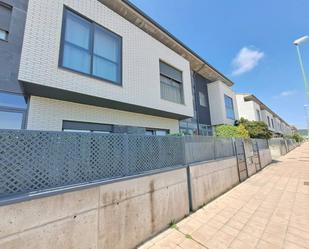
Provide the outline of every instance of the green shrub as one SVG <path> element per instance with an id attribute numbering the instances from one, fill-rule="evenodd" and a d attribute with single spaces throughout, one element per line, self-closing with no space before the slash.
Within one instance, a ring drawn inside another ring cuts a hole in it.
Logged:
<path id="1" fill-rule="evenodd" d="M 272 134 L 268 127 L 264 122 L 260 121 L 249 121 L 243 118 L 242 117 L 238 123 L 238 126 L 243 125 L 245 128 L 249 133 L 250 138 L 251 138 L 270 139 L 272 136 Z"/>
<path id="2" fill-rule="evenodd" d="M 296 142 L 303 142 L 304 138 L 298 133 L 296 131 L 293 135 L 289 136 L 286 137 L 292 139 L 296 140 Z"/>
<path id="3" fill-rule="evenodd" d="M 249 134 L 245 127 L 242 125 L 235 126 L 231 125 L 220 125 L 216 127 L 216 135 L 217 137 L 228 138 L 249 138 Z"/>

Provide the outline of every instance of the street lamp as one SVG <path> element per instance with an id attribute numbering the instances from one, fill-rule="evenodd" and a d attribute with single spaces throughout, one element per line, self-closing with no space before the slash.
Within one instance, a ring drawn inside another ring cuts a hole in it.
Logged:
<path id="1" fill-rule="evenodd" d="M 307 98 L 308 104 L 309 102 L 309 90 L 308 86 L 307 77 L 305 71 L 303 62 L 300 50 L 299 45 L 309 40 L 309 36 L 307 35 L 302 37 L 301 37 L 293 42 L 296 47 L 299 61 L 301 69 L 304 82 L 305 90 Z M 305 110 L 305 115 L 307 124 L 308 134 L 307 133 L 309 139 L 309 120 L 308 113 L 307 108 L 308 110 L 309 105 L 306 105 L 304 106 Z"/>
<path id="2" fill-rule="evenodd" d="M 308 101 L 309 104 L 309 91 L 307 79 L 302 58 L 300 50 L 299 45 L 305 42 L 309 39 L 309 36 L 304 36 L 298 39 L 293 42 L 297 49 L 298 56 L 301 69 L 304 82 L 306 94 Z"/>

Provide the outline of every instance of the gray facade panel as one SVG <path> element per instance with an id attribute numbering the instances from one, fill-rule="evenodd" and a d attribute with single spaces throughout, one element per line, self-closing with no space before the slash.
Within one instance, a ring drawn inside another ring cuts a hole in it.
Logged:
<path id="1" fill-rule="evenodd" d="M 194 74 L 195 88 L 195 93 L 196 107 L 197 117 L 199 124 L 210 125 L 211 125 L 211 121 L 210 112 L 209 102 L 208 93 L 207 84 L 211 82 L 200 75 L 196 73 Z M 200 103 L 199 96 L 199 92 L 203 93 L 206 98 L 206 106 L 202 106 Z"/>
<path id="2" fill-rule="evenodd" d="M 0 62 L 0 91 L 4 91 L 14 93 L 23 93 L 22 88 L 18 81 L 18 73 L 20 61 L 23 39 L 26 19 L 26 15 L 28 3 L 28 0 L 0 0 L 2 2 L 8 5 L 12 6 L 12 10 L 8 37 L 8 41 L 0 41 L 0 55 L 1 53 Z"/>

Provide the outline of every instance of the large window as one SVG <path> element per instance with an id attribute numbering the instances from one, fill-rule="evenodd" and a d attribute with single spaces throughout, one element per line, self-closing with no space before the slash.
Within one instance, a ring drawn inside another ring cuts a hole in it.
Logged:
<path id="1" fill-rule="evenodd" d="M 0 1 L 0 40 L 8 40 L 9 29 L 10 25 L 11 17 L 12 7 Z"/>
<path id="2" fill-rule="evenodd" d="M 235 120 L 235 115 L 234 110 L 233 99 L 230 97 L 226 95 L 224 95 L 225 106 L 226 112 L 226 117 L 229 119 Z"/>
<path id="3" fill-rule="evenodd" d="M 82 17 L 65 8 L 60 60 L 60 66 L 75 71 L 118 84 L 122 84 L 121 69 L 122 38 L 114 33 L 98 25 L 97 24 Z"/>
<path id="4" fill-rule="evenodd" d="M 181 104 L 184 104 L 183 95 L 182 72 L 170 66 L 165 63 L 160 61 L 160 77 L 161 87 L 160 85 L 161 91 L 161 98 L 170 101 Z"/>
<path id="5" fill-rule="evenodd" d="M 207 107 L 207 99 L 206 95 L 202 92 L 199 92 L 199 102 L 201 106 L 206 107 Z"/>
<path id="6" fill-rule="evenodd" d="M 0 129 L 20 129 L 24 128 L 25 122 L 26 111 L 27 105 L 24 96 L 13 94 L 8 93 L 0 92 Z"/>

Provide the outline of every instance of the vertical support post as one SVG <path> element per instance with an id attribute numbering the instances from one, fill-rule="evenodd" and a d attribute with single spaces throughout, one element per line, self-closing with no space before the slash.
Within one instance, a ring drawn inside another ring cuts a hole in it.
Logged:
<path id="1" fill-rule="evenodd" d="M 237 147 L 235 139 L 232 139 L 234 154 L 236 158 L 237 168 L 238 172 L 239 184 L 241 181 L 240 170 L 239 165 L 239 161 L 238 156 Z"/>
<path id="2" fill-rule="evenodd" d="M 213 137 L 213 141 L 214 151 L 213 149 L 214 154 L 214 158 L 212 159 L 216 160 L 216 139 L 217 138 Z"/>
<path id="3" fill-rule="evenodd" d="M 245 148 L 244 140 L 242 140 L 242 145 L 244 153 L 244 159 L 246 168 L 246 172 L 247 178 L 249 177 L 248 172 L 247 158 Z"/>
<path id="4" fill-rule="evenodd" d="M 125 176 L 128 176 L 130 172 L 129 165 L 129 139 L 127 134 L 124 134 L 123 138 L 124 140 L 123 139 L 124 147 L 124 153 L 125 163 L 124 172 Z"/>
<path id="5" fill-rule="evenodd" d="M 262 168 L 260 154 L 259 146 L 257 141 L 256 140 L 256 145 L 258 158 L 259 164 L 260 165 L 259 172 Z"/>
<path id="6" fill-rule="evenodd" d="M 185 136 L 182 136 L 181 138 L 182 142 L 183 154 L 183 162 L 186 167 L 187 184 L 188 192 L 188 196 L 189 212 L 192 212 L 193 210 L 192 190 L 191 181 L 191 175 L 189 162 L 187 156 L 186 149 L 186 143 Z"/>
<path id="7" fill-rule="evenodd" d="M 192 212 L 193 210 L 193 204 L 192 193 L 191 178 L 190 165 L 187 165 L 186 169 L 187 177 L 188 193 L 189 207 L 189 211 Z"/>

